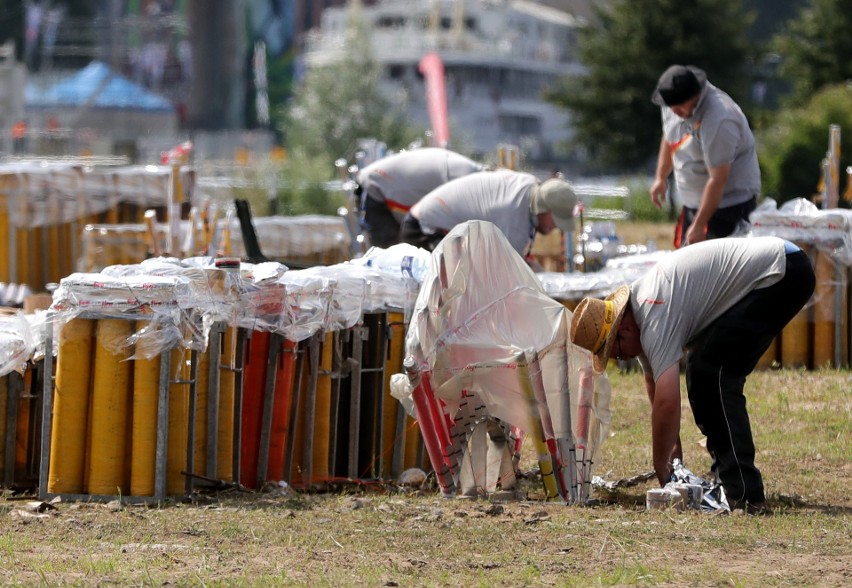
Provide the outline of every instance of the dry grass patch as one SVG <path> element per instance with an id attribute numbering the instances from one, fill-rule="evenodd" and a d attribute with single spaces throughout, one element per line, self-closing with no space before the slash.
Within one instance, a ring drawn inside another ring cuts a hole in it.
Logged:
<path id="1" fill-rule="evenodd" d="M 758 452 L 774 514 L 768 517 L 644 511 L 644 493 L 651 483 L 610 493 L 596 492 L 598 507 L 572 507 L 531 499 L 495 505 L 483 500 L 442 500 L 435 490 L 406 493 L 390 485 L 352 488 L 337 493 L 266 495 L 230 492 L 186 504 L 110 507 L 103 504 L 63 503 L 40 518 L 19 515 L 23 502 L 9 497 L 0 500 L 0 565 L 4 583 L 91 586 L 105 584 L 239 586 L 310 585 L 423 586 L 492 585 L 573 586 L 670 585 L 680 586 L 839 586 L 852 584 L 849 483 L 850 387 L 850 373 L 777 371 L 752 375 L 746 388 Z M 639 373 L 613 374 L 613 432 L 603 449 L 596 473 L 608 479 L 631 476 L 650 469 L 648 409 Z M 686 465 L 698 474 L 710 467 L 684 398 L 683 433 Z M 530 496 L 539 496 L 538 480 L 528 480 Z"/>

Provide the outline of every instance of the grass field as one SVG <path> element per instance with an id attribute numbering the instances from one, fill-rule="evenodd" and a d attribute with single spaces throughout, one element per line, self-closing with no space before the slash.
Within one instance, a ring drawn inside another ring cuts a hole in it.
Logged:
<path id="1" fill-rule="evenodd" d="M 644 510 L 644 496 L 651 483 L 609 492 L 596 490 L 597 507 L 576 507 L 542 501 L 538 480 L 530 479 L 526 499 L 494 505 L 485 500 L 441 499 L 435 490 L 403 491 L 392 485 L 357 487 L 329 494 L 254 494 L 235 492 L 198 496 L 196 502 L 153 507 L 112 504 L 60 503 L 42 512 L 27 498 L 5 496 L 0 501 L 0 583 L 49 586 L 154 585 L 245 586 L 296 585 L 325 586 L 609 586 L 636 585 L 697 586 L 852 586 L 852 532 L 850 516 L 852 379 L 847 371 L 771 371 L 754 374 L 746 385 L 760 466 L 764 473 L 772 516 L 759 516 Z M 647 472 L 651 462 L 648 408 L 639 373 L 613 374 L 613 425 L 595 473 L 611 480 Z M 686 465 L 700 476 L 710 465 L 684 399 L 683 432 Z"/>

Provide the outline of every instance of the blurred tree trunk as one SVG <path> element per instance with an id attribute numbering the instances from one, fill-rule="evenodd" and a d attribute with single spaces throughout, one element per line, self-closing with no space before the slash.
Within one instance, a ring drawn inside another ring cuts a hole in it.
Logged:
<path id="1" fill-rule="evenodd" d="M 246 73 L 245 5 L 244 0 L 187 0 L 187 17 L 189 24 L 192 55 L 193 81 L 188 102 L 187 118 L 190 129 L 212 131 L 243 128 Z"/>

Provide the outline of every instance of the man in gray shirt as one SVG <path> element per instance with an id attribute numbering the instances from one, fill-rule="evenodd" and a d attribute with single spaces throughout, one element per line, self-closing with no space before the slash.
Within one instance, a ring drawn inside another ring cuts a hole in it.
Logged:
<path id="1" fill-rule="evenodd" d="M 525 256 L 532 244 L 536 232 L 547 234 L 557 227 L 565 231 L 573 231 L 573 212 L 577 199 L 570 185 L 562 179 L 552 178 L 540 183 L 533 174 L 505 169 L 473 173 L 444 184 L 431 192 L 413 206 L 404 220 L 401 233 L 404 241 L 431 251 L 443 237 L 457 225 L 470 220 L 489 221 L 499 228 L 519 254 Z"/>
<path id="2" fill-rule="evenodd" d="M 604 300 L 585 298 L 573 313 L 570 341 L 592 352 L 594 369 L 602 373 L 610 358 L 638 358 L 644 372 L 646 390 L 652 406 L 651 416 L 654 469 L 662 486 L 671 479 L 673 458 L 682 459 L 679 431 L 680 421 L 680 360 L 687 349 L 686 386 L 694 420 L 707 439 L 707 448 L 713 459 L 713 470 L 721 482 L 731 507 L 757 512 L 766 510 L 762 476 L 754 463 L 755 451 L 743 390 L 746 379 L 777 335 L 808 301 L 815 288 L 815 275 L 808 256 L 796 246 L 775 236 L 750 238 L 726 238 L 703 242 L 671 253 L 630 286 L 623 286 Z"/>
<path id="3" fill-rule="evenodd" d="M 360 170 L 356 177 L 356 194 L 360 196 L 363 215 L 363 224 L 373 245 L 386 248 L 400 242 L 400 227 L 402 220 L 412 206 L 433 189 L 451 180 L 482 170 L 482 165 L 452 151 L 440 148 L 419 148 L 398 153 L 378 160 Z"/>
<path id="4" fill-rule="evenodd" d="M 741 109 L 727 94 L 708 82 L 704 71 L 694 66 L 672 65 L 661 75 L 652 98 L 653 102 L 661 107 L 663 134 L 659 150 L 655 179 L 650 190 L 652 200 L 659 209 L 665 199 L 669 176 L 673 170 L 675 183 L 683 204 L 675 235 L 675 246 L 680 247 L 707 239 L 727 236 L 734 232 L 740 220 L 748 221 L 748 216 L 755 208 L 761 185 L 760 173 L 753 134 Z"/>

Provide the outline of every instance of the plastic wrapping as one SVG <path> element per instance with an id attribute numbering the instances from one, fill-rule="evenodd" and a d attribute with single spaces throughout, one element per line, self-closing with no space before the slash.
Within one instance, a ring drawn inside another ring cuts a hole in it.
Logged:
<path id="1" fill-rule="evenodd" d="M 238 325 L 252 331 L 273 332 L 278 328 L 285 311 L 286 286 L 278 280 L 289 270 L 285 265 L 275 262 L 266 262 L 258 264 L 243 263 L 241 267 L 241 272 L 243 279 L 243 291 L 239 307 Z"/>
<path id="2" fill-rule="evenodd" d="M 334 331 L 341 330 L 355 326 L 360 321 L 364 311 L 368 288 L 368 281 L 365 275 L 358 268 L 344 264 L 339 264 L 332 266 L 319 266 L 303 270 L 306 274 L 320 276 L 334 281 L 333 293 L 330 304 L 330 314 L 327 328 Z"/>
<path id="3" fill-rule="evenodd" d="M 361 268 L 364 276 L 368 279 L 367 299 L 365 303 L 365 311 L 369 312 L 402 309 L 406 317 L 410 316 L 422 281 L 431 258 L 430 252 L 406 243 L 401 243 L 388 248 L 371 247 L 362 257 L 351 260 L 347 264 Z"/>
<path id="4" fill-rule="evenodd" d="M 435 249 L 417 299 L 406 340 L 407 364 L 413 371 L 429 374 L 431 388 L 449 422 L 468 429 L 487 415 L 526 431 L 534 440 L 538 435 L 553 446 L 551 453 L 557 468 L 557 476 L 568 476 L 560 482 L 560 492 L 566 500 L 585 499 L 589 487 L 592 459 L 609 426 L 608 386 L 602 383 L 606 376 L 591 373 L 591 356 L 567 342 L 571 313 L 561 304 L 547 296 L 535 274 L 492 223 L 473 221 L 457 226 Z M 578 463 L 575 442 L 581 411 L 585 417 L 583 455 Z M 587 375 L 585 405 L 580 407 L 579 382 L 581 372 Z M 475 403 L 483 408 L 478 415 L 469 412 Z M 439 424 L 444 417 L 438 416 L 432 420 Z"/>
<path id="5" fill-rule="evenodd" d="M 412 277 L 419 283 L 423 281 L 432 255 L 427 250 L 405 243 L 400 243 L 388 248 L 372 247 L 361 257 L 353 260 L 349 263 L 375 268 L 396 277 Z"/>
<path id="6" fill-rule="evenodd" d="M 404 374 L 392 374 L 390 380 L 390 395 L 399 401 L 402 405 L 406 413 L 412 417 L 416 417 L 414 403 L 412 396 L 413 391 L 410 379 Z"/>
<path id="7" fill-rule="evenodd" d="M 804 367 L 847 366 L 850 361 L 850 303 L 848 286 L 852 264 L 852 210 L 840 209 L 819 209 L 810 201 L 801 198 L 787 201 L 778 209 L 774 200 L 767 199 L 750 215 L 753 236 L 774 235 L 795 243 L 809 255 L 815 269 L 816 281 L 815 292 L 803 310 L 787 325 L 782 333 L 780 345 L 765 355 L 767 363 L 777 360 L 785 367 Z"/>
<path id="8" fill-rule="evenodd" d="M 146 276 L 176 280 L 173 296 L 177 308 L 167 317 L 161 314 L 152 322 L 151 327 L 133 335 L 137 343 L 140 338 L 148 339 L 141 348 L 145 350 L 145 356 L 158 350 L 166 349 L 175 343 L 200 351 L 206 349 L 210 328 L 214 322 L 225 322 L 230 325 L 237 324 L 244 283 L 239 272 L 230 272 L 216 267 L 214 259 L 209 257 L 199 257 L 182 260 L 169 257 L 147 259 L 140 264 L 111 266 L 103 269 L 100 275 L 138 280 L 143 280 Z M 158 342 L 153 341 L 154 337 L 163 339 Z"/>
<path id="9" fill-rule="evenodd" d="M 811 202 L 802 198 L 798 198 L 785 202 L 779 209 L 774 199 L 766 199 L 750 216 L 753 236 L 775 235 L 801 245 L 812 245 L 829 253 L 834 260 L 846 266 L 852 266 L 852 210 L 844 209 L 821 210 Z"/>
<path id="10" fill-rule="evenodd" d="M 148 275 L 135 275 L 115 276 L 107 274 L 75 273 L 61 280 L 60 285 L 54 293 L 51 308 L 56 334 L 68 320 L 80 315 L 96 319 L 111 318 L 142 319 L 148 321 L 147 326 L 126 340 L 102 341 L 106 349 L 116 352 L 135 345 L 137 354 L 147 358 L 154 357 L 181 339 L 181 333 L 178 327 L 181 321 L 181 309 L 178 303 L 178 294 L 189 287 L 189 282 L 186 278 Z"/>
<path id="11" fill-rule="evenodd" d="M 24 372 L 27 363 L 31 358 L 37 346 L 37 340 L 30 323 L 20 311 L 10 316 L 0 316 L 0 378 L 14 371 Z"/>
<path id="12" fill-rule="evenodd" d="M 351 239 L 343 218 L 335 216 L 314 215 L 254 217 L 252 221 L 261 250 L 269 258 L 308 265 L 330 265 L 348 260 L 351 254 Z M 235 217 L 230 223 L 231 239 L 234 248 L 233 255 L 240 257 L 246 257 L 239 223 Z M 223 232 L 225 219 L 217 223 L 217 234 L 220 240 Z"/>
<path id="13" fill-rule="evenodd" d="M 275 331 L 284 335 L 290 341 L 298 342 L 308 338 L 317 332 L 328 330 L 330 315 L 331 302 L 333 294 L 334 282 L 329 278 L 303 270 L 285 272 L 277 281 L 285 286 L 285 311 Z"/>

